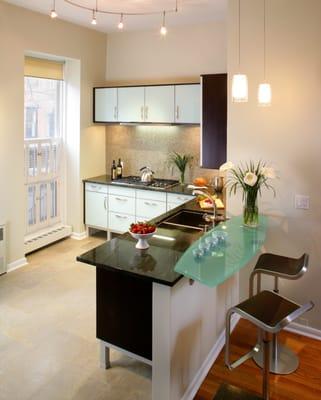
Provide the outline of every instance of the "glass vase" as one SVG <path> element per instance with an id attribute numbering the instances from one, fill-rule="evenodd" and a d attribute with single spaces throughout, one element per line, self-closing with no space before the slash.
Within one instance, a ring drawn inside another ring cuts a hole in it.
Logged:
<path id="1" fill-rule="evenodd" d="M 186 184 L 185 183 L 185 171 L 181 171 L 180 174 L 180 178 L 179 183 L 182 185 Z"/>
<path id="2" fill-rule="evenodd" d="M 257 193 L 245 193 L 245 199 L 243 213 L 243 222 L 244 226 L 248 227 L 255 228 L 258 226 L 259 222 L 259 212 L 257 202 Z"/>

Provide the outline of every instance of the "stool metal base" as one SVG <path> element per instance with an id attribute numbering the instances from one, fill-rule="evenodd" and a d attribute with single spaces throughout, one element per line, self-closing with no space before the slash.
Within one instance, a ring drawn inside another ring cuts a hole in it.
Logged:
<path id="1" fill-rule="evenodd" d="M 223 384 L 219 389 L 216 395 L 213 399 L 214 400 L 262 400 L 262 398 L 244 391 L 241 389 L 231 385 L 225 384 Z"/>
<path id="2" fill-rule="evenodd" d="M 290 374 L 297 370 L 299 364 L 299 360 L 296 354 L 292 350 L 285 346 L 277 343 L 277 357 L 274 351 L 273 346 L 270 346 L 270 373 L 285 375 Z M 259 367 L 263 368 L 263 352 L 261 348 L 259 351 L 254 353 L 253 359 Z"/>

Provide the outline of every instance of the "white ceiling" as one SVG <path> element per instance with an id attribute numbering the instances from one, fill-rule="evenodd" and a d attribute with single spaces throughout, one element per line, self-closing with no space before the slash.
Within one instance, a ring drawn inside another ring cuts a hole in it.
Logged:
<path id="1" fill-rule="evenodd" d="M 222 20 L 226 18 L 227 0 L 178 0 L 179 13 L 169 13 L 166 18 L 166 23 L 169 30 L 171 26 L 199 24 L 217 20 Z M 119 16 L 100 14 L 97 15 L 97 26 L 95 27 L 90 24 L 92 16 L 91 12 L 74 7 L 63 0 L 56 0 L 56 8 L 59 18 L 105 32 L 117 31 L 117 25 L 119 21 Z M 175 8 L 175 0 L 98 0 L 98 8 L 105 9 L 109 11 L 122 12 L 151 12 L 160 11 L 161 14 L 162 10 Z M 161 22 L 161 15 L 152 15 L 153 16 L 132 16 L 124 17 L 124 22 L 126 30 L 140 30 L 159 29 Z M 9 3 L 43 13 L 48 15 L 52 7 L 53 0 L 5 0 Z M 91 8 L 95 7 L 95 0 L 74 0 L 75 2 Z"/>

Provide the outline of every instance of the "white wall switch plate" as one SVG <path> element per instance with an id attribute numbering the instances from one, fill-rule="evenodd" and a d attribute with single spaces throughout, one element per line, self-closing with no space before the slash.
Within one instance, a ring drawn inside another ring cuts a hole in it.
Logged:
<path id="1" fill-rule="evenodd" d="M 297 195 L 299 194 L 295 195 L 295 208 L 298 209 L 304 209 L 306 210 L 310 208 L 310 197 L 305 195 Z"/>

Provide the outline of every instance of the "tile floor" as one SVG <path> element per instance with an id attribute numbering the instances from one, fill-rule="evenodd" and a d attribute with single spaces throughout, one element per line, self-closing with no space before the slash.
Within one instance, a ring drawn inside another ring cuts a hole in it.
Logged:
<path id="1" fill-rule="evenodd" d="M 99 348 L 95 336 L 95 268 L 76 262 L 75 257 L 100 243 L 102 239 L 96 238 L 89 238 L 82 241 L 67 239 L 33 254 L 28 257 L 29 265 L 18 270 L 0 277 L 0 400 L 108 400 L 140 400 L 151 399 L 151 367 L 130 359 L 115 351 L 111 353 L 112 369 L 106 371 L 99 368 Z"/>

